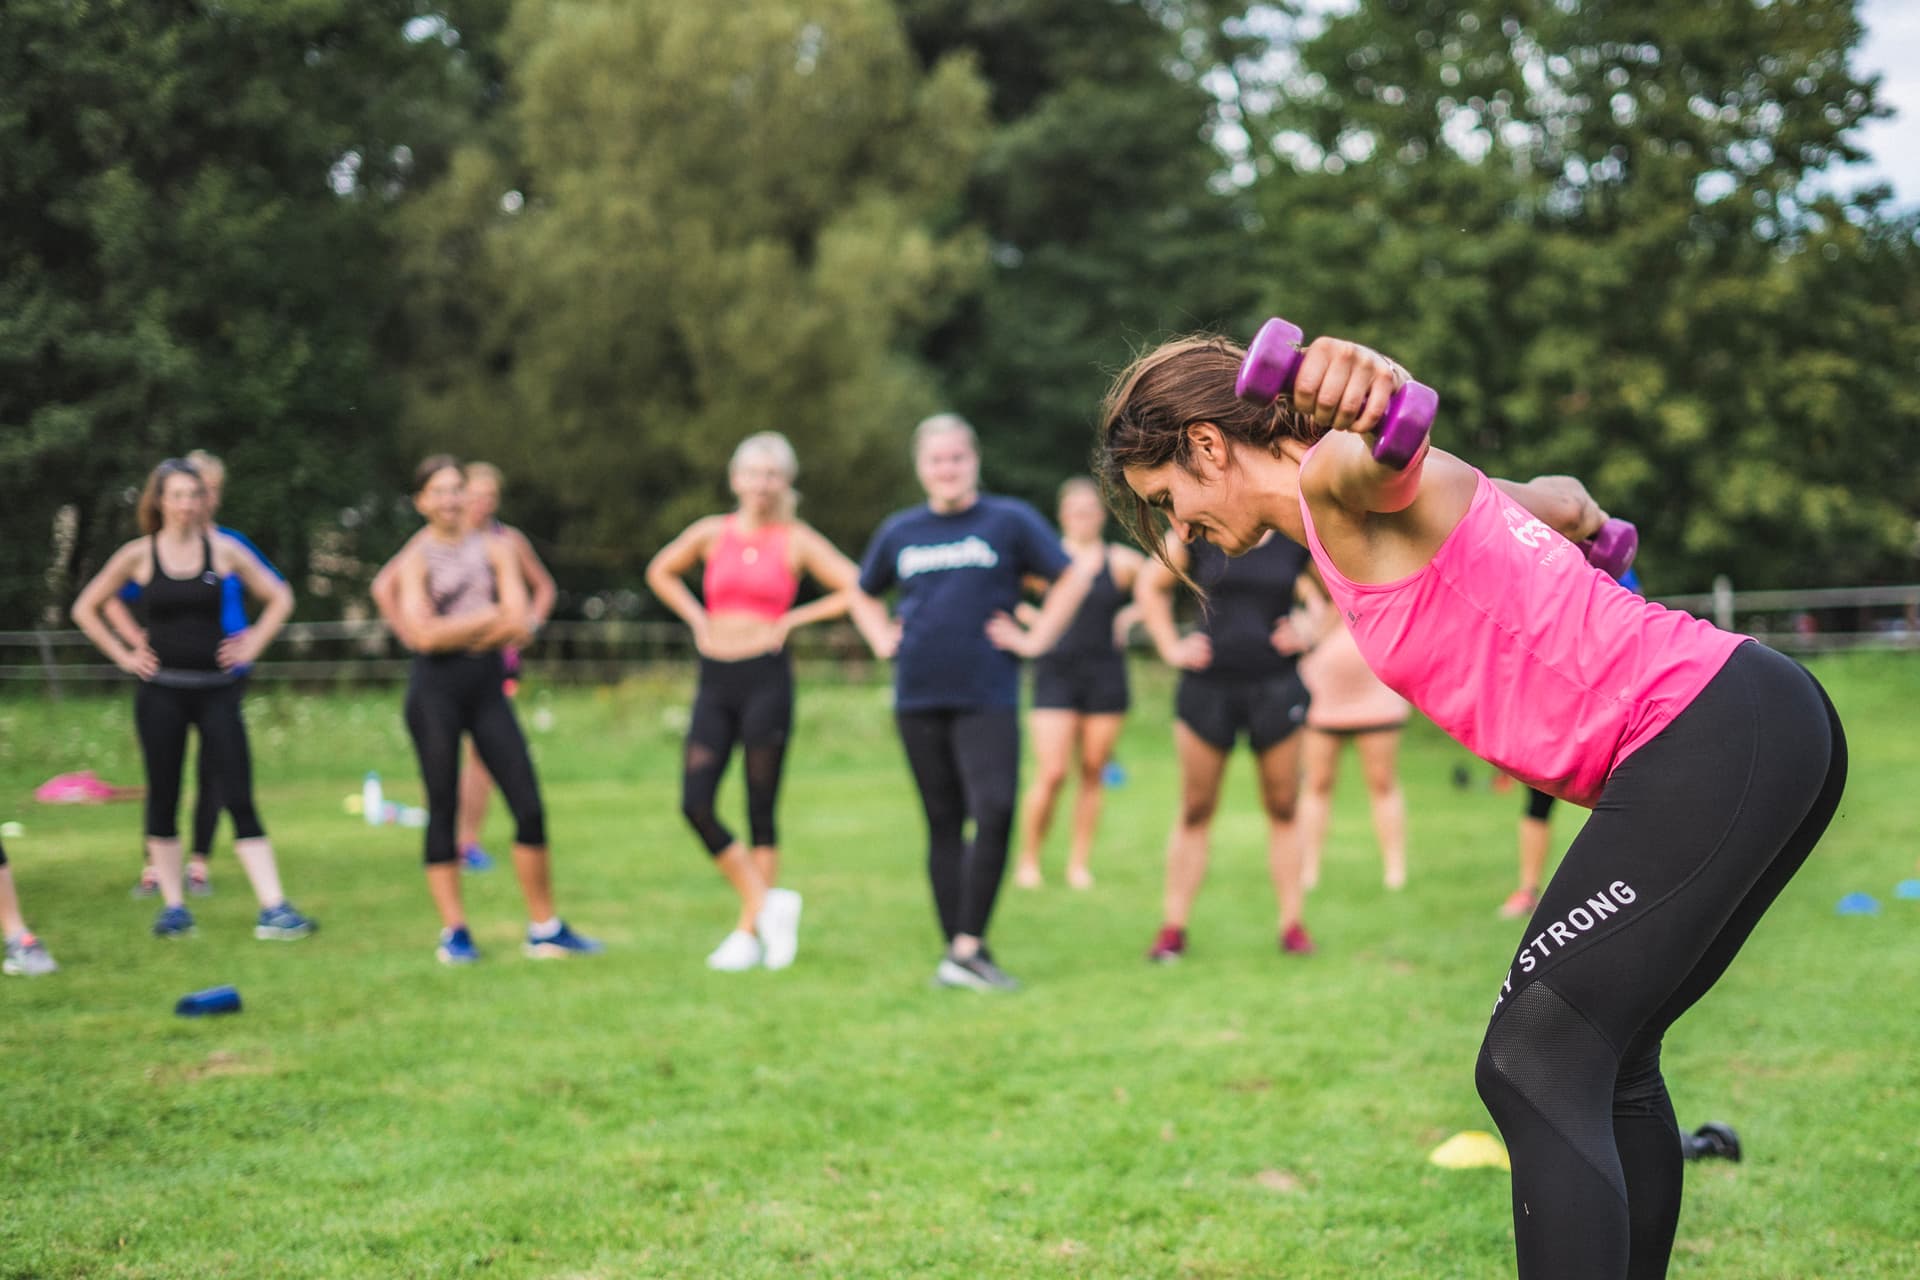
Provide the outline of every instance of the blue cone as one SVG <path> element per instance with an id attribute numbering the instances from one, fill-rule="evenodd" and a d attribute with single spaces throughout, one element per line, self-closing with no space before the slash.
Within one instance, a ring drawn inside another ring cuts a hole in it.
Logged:
<path id="1" fill-rule="evenodd" d="M 1895 895 L 1899 899 L 1912 900 L 1920 899 L 1920 879 L 1909 879 L 1901 882 L 1896 886 Z"/>
<path id="2" fill-rule="evenodd" d="M 1109 762 L 1103 771 L 1102 778 L 1102 785 L 1107 788 L 1115 788 L 1123 786 L 1127 779 L 1126 770 L 1116 761 Z"/>
<path id="3" fill-rule="evenodd" d="M 1878 914 L 1880 907 L 1879 902 L 1869 894 L 1862 892 L 1852 892 L 1839 899 L 1836 909 L 1837 913 L 1843 915 L 1871 915 Z"/>

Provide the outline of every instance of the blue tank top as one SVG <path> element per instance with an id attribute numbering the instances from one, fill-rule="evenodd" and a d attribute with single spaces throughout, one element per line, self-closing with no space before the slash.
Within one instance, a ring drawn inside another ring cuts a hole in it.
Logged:
<path id="1" fill-rule="evenodd" d="M 1296 656 L 1281 654 L 1270 641 L 1275 626 L 1293 607 L 1295 582 L 1310 560 L 1307 549 L 1276 533 L 1243 556 L 1232 558 L 1202 540 L 1188 545 L 1190 575 L 1207 594 L 1201 610 L 1200 630 L 1212 643 L 1212 664 L 1197 675 L 1236 678 L 1282 675 L 1292 672 L 1297 664 Z"/>

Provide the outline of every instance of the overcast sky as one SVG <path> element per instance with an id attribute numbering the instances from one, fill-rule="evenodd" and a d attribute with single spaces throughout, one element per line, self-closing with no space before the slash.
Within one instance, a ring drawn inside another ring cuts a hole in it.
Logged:
<path id="1" fill-rule="evenodd" d="M 1920 205 L 1920 0 L 1860 0 L 1858 9 L 1867 34 L 1852 64 L 1858 74 L 1878 73 L 1881 77 L 1880 101 L 1898 112 L 1893 118 L 1874 122 L 1860 132 L 1863 147 L 1874 157 L 1872 165 L 1841 172 L 1840 185 L 1849 188 L 1882 178 L 1893 184 L 1897 201 L 1904 206 Z"/>

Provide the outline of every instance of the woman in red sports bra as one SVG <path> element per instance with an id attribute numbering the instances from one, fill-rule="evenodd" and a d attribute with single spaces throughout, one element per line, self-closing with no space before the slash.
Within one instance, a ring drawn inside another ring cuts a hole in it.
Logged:
<path id="1" fill-rule="evenodd" d="M 774 813 L 792 719 L 793 676 L 785 641 L 793 629 L 845 614 L 859 571 L 830 541 L 795 516 L 797 457 L 784 435 L 769 431 L 750 436 L 737 447 L 729 467 L 730 484 L 739 503 L 734 513 L 700 518 L 655 555 L 646 572 L 649 586 L 690 628 L 700 655 L 699 680 L 686 741 L 682 787 L 682 811 L 741 900 L 736 926 L 706 960 L 711 969 L 787 968 L 796 956 L 801 897 L 793 891 L 775 887 L 780 866 Z M 750 846 L 718 820 L 714 804 L 719 781 L 737 742 L 745 759 Z M 823 584 L 829 593 L 805 605 L 794 606 L 802 573 Z M 683 579 L 697 566 L 704 566 L 701 596 L 696 596 Z"/>

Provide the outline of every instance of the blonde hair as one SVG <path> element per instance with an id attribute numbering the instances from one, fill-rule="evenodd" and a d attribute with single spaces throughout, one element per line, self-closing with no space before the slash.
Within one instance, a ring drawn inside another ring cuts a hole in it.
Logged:
<path id="1" fill-rule="evenodd" d="M 732 454 L 728 469 L 730 476 L 745 466 L 750 459 L 757 456 L 768 459 L 782 472 L 788 483 L 788 489 L 781 502 L 779 514 L 782 520 L 792 520 L 796 514 L 799 496 L 792 486 L 798 475 L 798 456 L 789 440 L 780 432 L 768 430 L 754 433 L 743 439 Z"/>
<path id="2" fill-rule="evenodd" d="M 500 469 L 493 464 L 483 461 L 470 461 L 463 466 L 463 478 L 470 482 L 476 477 L 482 477 L 491 480 L 497 492 L 504 492 L 504 476 Z"/>
<path id="3" fill-rule="evenodd" d="M 944 412 L 924 418 L 915 428 L 912 441 L 913 456 L 917 459 L 927 441 L 939 435 L 951 433 L 964 434 L 975 453 L 979 453 L 979 443 L 977 434 L 969 422 L 957 413 Z"/>
<path id="4" fill-rule="evenodd" d="M 227 474 L 227 468 L 220 458 L 203 449 L 194 449 L 186 454 L 184 460 L 199 473 L 203 483 L 208 481 L 209 473 L 217 474 L 222 487 Z"/>

